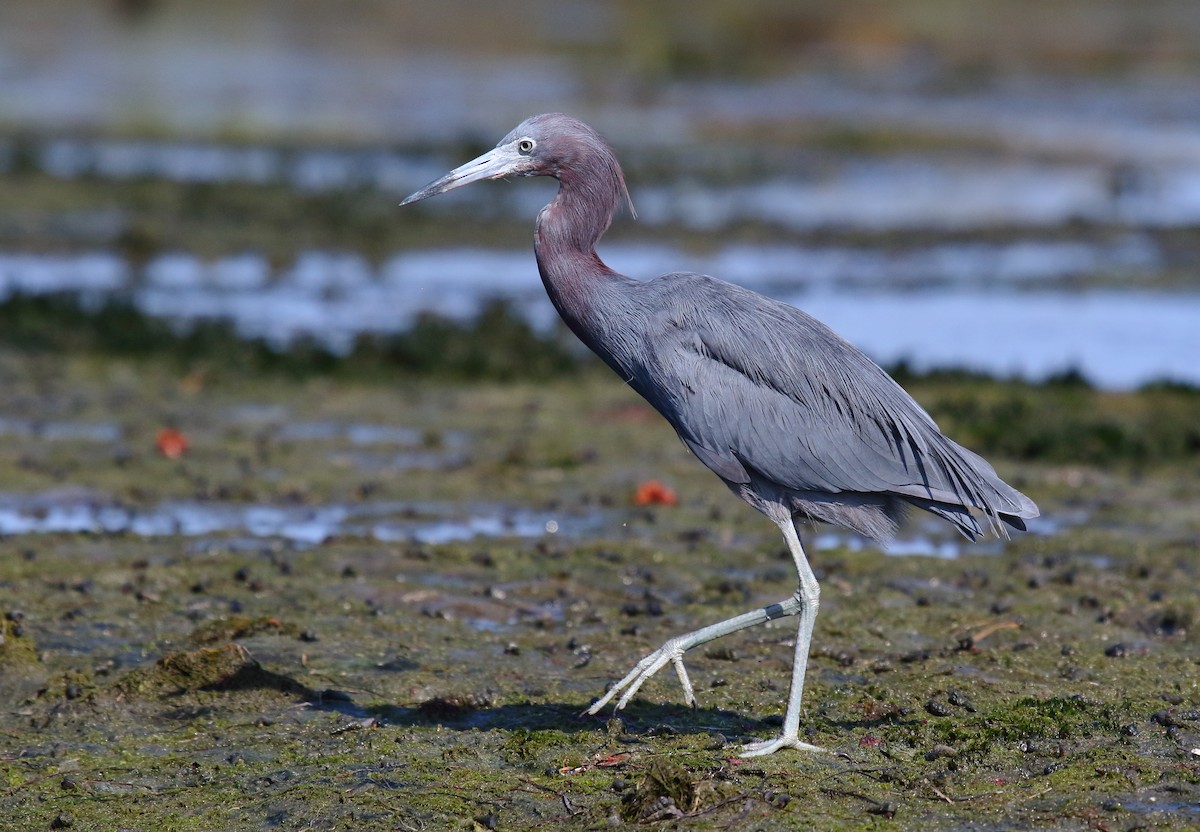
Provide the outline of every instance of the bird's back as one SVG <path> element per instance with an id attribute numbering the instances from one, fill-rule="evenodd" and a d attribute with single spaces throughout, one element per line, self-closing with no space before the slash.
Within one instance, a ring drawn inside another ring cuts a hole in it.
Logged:
<path id="1" fill-rule="evenodd" d="M 980 511 L 991 529 L 1001 533 L 1000 520 L 1023 529 L 1021 518 L 1037 517 L 1037 508 L 1027 497 L 1003 482 L 985 460 L 944 436 L 931 417 L 875 363 L 820 322 L 793 307 L 748 290 L 704 275 L 674 272 L 646 282 L 621 282 L 612 286 L 613 296 L 599 306 L 601 343 L 590 345 L 666 418 L 696 455 L 744 497 L 788 501 L 793 510 L 846 526 L 878 539 L 891 535 L 905 505 L 915 505 L 950 520 L 970 538 L 984 531 L 970 510 Z"/>

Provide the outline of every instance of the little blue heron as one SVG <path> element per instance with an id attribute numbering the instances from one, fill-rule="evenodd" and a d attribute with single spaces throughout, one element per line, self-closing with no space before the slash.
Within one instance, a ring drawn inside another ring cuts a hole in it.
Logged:
<path id="1" fill-rule="evenodd" d="M 560 182 L 557 194 L 536 218 L 535 257 L 546 292 L 567 326 L 672 425 L 683 443 L 736 494 L 779 526 L 795 563 L 799 586 L 790 598 L 665 641 L 587 710 L 593 715 L 620 692 L 615 708 L 623 709 L 644 682 L 669 663 L 674 666 L 689 705 L 697 702 L 682 659 L 686 651 L 722 636 L 785 616 L 799 616 L 789 697 L 781 735 L 742 747 L 742 756 L 764 755 L 786 747 L 815 751 L 823 750 L 800 739 L 801 701 L 812 632 L 819 605 L 819 585 L 802 548 L 797 521 L 825 521 L 883 542 L 894 534 L 906 509 L 914 505 L 950 522 L 972 541 L 986 530 L 1008 536 L 1002 522 L 1019 529 L 1040 512 L 1033 501 L 1001 480 L 985 460 L 946 437 L 927 413 L 877 365 L 826 326 L 792 306 L 703 274 L 674 272 L 641 282 L 612 271 L 594 250 L 622 202 L 631 203 L 622 171 L 612 149 L 593 129 L 564 114 L 543 114 L 526 119 L 489 151 L 404 199 L 406 205 L 474 182 L 513 176 L 552 176 Z"/>

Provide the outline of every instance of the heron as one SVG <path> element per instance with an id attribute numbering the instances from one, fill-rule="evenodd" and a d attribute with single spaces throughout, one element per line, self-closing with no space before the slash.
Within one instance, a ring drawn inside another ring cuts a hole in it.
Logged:
<path id="1" fill-rule="evenodd" d="M 669 664 L 674 667 L 688 705 L 698 704 L 683 659 L 688 650 L 729 634 L 784 617 L 798 617 L 789 693 L 781 732 L 774 738 L 743 745 L 739 754 L 751 758 L 784 749 L 825 750 L 800 738 L 801 701 L 821 589 L 801 542 L 800 527 L 822 520 L 883 543 L 893 536 L 907 510 L 915 507 L 947 520 L 971 541 L 987 533 L 1008 538 L 1006 525 L 1020 530 L 1040 511 L 1032 500 L 1003 481 L 987 461 L 945 436 L 930 415 L 878 365 L 828 327 L 793 306 L 708 275 L 675 271 L 647 280 L 634 280 L 607 267 L 594 249 L 623 203 L 634 209 L 622 170 L 611 146 L 592 128 L 568 114 L 550 113 L 527 118 L 491 149 L 402 200 L 405 206 L 478 181 L 511 177 L 548 176 L 558 180 L 558 192 L 536 218 L 534 249 L 539 273 L 550 300 L 569 329 L 670 423 L 685 446 L 735 494 L 775 523 L 783 536 L 797 571 L 797 589 L 786 599 L 670 639 L 648 655 L 586 710 L 594 715 L 619 695 L 614 709 L 623 709 L 647 680 Z"/>

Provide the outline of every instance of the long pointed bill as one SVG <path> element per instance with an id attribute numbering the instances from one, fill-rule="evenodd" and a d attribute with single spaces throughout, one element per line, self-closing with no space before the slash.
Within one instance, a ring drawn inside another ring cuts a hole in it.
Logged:
<path id="1" fill-rule="evenodd" d="M 513 142 L 496 148 L 457 168 L 420 190 L 405 198 L 399 205 L 406 205 L 485 179 L 496 179 L 529 171 L 529 158 L 518 153 Z"/>

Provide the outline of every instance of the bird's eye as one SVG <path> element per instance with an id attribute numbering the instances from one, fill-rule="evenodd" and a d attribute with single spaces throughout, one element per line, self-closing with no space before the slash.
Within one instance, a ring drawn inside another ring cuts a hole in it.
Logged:
<path id="1" fill-rule="evenodd" d="M 535 146 L 534 140 L 527 138 L 522 138 L 517 143 L 517 148 L 520 153 L 524 154 L 528 154 L 532 152 Z"/>

